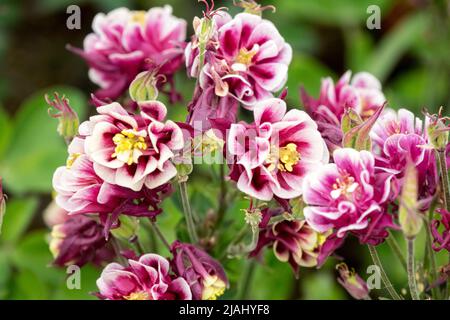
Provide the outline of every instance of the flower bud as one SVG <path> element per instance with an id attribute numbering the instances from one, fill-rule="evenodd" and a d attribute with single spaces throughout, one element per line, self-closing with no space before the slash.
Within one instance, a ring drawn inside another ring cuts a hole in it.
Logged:
<path id="1" fill-rule="evenodd" d="M 49 115 L 54 118 L 59 118 L 59 123 L 57 129 L 60 136 L 64 137 L 65 140 L 69 142 L 76 136 L 78 132 L 79 122 L 78 115 L 69 104 L 69 100 L 63 96 L 60 98 L 58 93 L 55 92 L 53 101 L 50 99 L 48 95 L 45 95 L 46 102 L 50 107 L 48 110 Z M 51 114 L 52 107 L 57 110 L 56 113 Z"/>
<path id="2" fill-rule="evenodd" d="M 439 110 L 438 114 L 434 115 L 427 114 L 430 120 L 430 121 L 427 127 L 427 131 L 429 139 L 430 144 L 437 150 L 445 150 L 449 141 L 449 132 L 450 128 L 447 122 L 450 118 L 442 116 L 443 108 L 442 106 Z"/>
<path id="3" fill-rule="evenodd" d="M 341 263 L 335 266 L 339 273 L 337 280 L 352 297 L 358 300 L 369 299 L 369 289 L 365 281 L 357 274 L 356 274 L 354 270 L 349 270 L 347 265 L 345 263 Z"/>
<path id="4" fill-rule="evenodd" d="M 123 240 L 128 240 L 132 238 L 137 232 L 139 228 L 139 222 L 136 218 L 131 216 L 121 215 L 119 218 L 119 227 L 117 228 L 112 229 L 111 232 L 115 237 L 125 239 Z"/>
<path id="5" fill-rule="evenodd" d="M 253 14 L 255 15 L 262 16 L 262 12 L 266 10 L 272 10 L 272 12 L 276 12 L 276 8 L 272 5 L 262 6 L 255 1 L 253 0 L 239 0 L 238 2 L 234 1 L 233 0 L 234 5 L 243 8 L 245 13 Z"/>
<path id="6" fill-rule="evenodd" d="M 399 217 L 400 225 L 404 234 L 408 238 L 414 238 L 420 231 L 423 223 L 422 218 L 419 212 L 418 203 L 418 174 L 416 169 L 414 165 L 410 162 L 408 162 L 405 172 L 404 183 L 400 200 Z"/>
<path id="7" fill-rule="evenodd" d="M 93 262 L 98 264 L 105 260 L 108 260 L 111 256 L 109 249 L 105 248 L 106 242 L 103 232 L 103 226 L 98 223 L 94 220 L 88 217 L 81 215 L 69 217 L 64 223 L 54 226 L 51 233 L 50 250 L 54 258 L 54 264 L 60 267 L 75 264 L 80 267 L 89 262 Z"/>
<path id="8" fill-rule="evenodd" d="M 221 264 L 210 256 L 204 251 L 191 244 L 183 243 L 177 241 L 172 244 L 173 261 L 172 259 L 173 268 L 176 274 L 186 279 L 192 291 L 193 299 L 200 300 L 215 300 L 224 293 L 225 289 L 228 288 L 228 280 Z"/>
<path id="9" fill-rule="evenodd" d="M 132 100 L 136 102 L 155 101 L 158 97 L 159 92 L 157 86 L 158 82 L 165 77 L 157 74 L 157 71 L 153 70 L 151 71 L 146 71 L 139 73 L 136 77 L 131 83 L 129 87 L 129 94 Z"/>

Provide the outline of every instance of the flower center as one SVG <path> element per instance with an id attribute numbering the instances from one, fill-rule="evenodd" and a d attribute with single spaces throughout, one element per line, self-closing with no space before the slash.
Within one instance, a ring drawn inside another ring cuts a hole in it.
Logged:
<path id="1" fill-rule="evenodd" d="M 338 198 L 342 195 L 346 195 L 350 193 L 352 193 L 357 189 L 358 185 L 358 184 L 353 177 L 349 175 L 345 175 L 344 177 L 336 179 L 336 183 L 333 184 L 333 191 L 331 191 L 331 195 L 333 199 L 337 199 Z"/>
<path id="2" fill-rule="evenodd" d="M 130 165 L 138 162 L 138 158 L 147 147 L 144 137 L 139 135 L 137 131 L 133 129 L 126 130 L 122 130 L 121 133 L 117 133 L 113 138 L 113 141 L 116 146 L 115 151 L 112 155 L 112 157 Z"/>
<path id="3" fill-rule="evenodd" d="M 290 143 L 285 146 L 278 149 L 272 148 L 269 158 L 266 162 L 270 164 L 267 170 L 272 171 L 276 168 L 284 172 L 286 171 L 291 172 L 293 171 L 293 167 L 299 162 L 301 158 L 300 154 L 297 150 L 297 146 L 293 143 Z"/>
<path id="4" fill-rule="evenodd" d="M 202 300 L 215 300 L 225 292 L 226 285 L 224 281 L 222 281 L 219 277 L 215 276 L 209 276 L 203 281 L 203 285 L 204 287 L 202 293 Z"/>
<path id="5" fill-rule="evenodd" d="M 134 11 L 132 14 L 131 18 L 131 22 L 137 23 L 143 26 L 145 25 L 146 16 L 146 12 L 144 11 Z"/>
<path id="6" fill-rule="evenodd" d="M 137 291 L 139 292 L 134 292 L 129 295 L 124 297 L 124 299 L 129 300 L 150 300 L 149 294 L 147 292 L 143 291 Z"/>

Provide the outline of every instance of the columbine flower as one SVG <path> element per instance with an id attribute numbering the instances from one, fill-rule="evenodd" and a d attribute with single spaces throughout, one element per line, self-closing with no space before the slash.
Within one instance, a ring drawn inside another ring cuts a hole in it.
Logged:
<path id="1" fill-rule="evenodd" d="M 344 263 L 339 263 L 341 264 L 336 265 L 336 268 L 339 272 L 339 276 L 338 281 L 344 288 L 354 299 L 361 300 L 369 298 L 369 289 L 366 282 L 357 274 L 356 274 L 354 270 L 349 270 L 348 266 Z"/>
<path id="2" fill-rule="evenodd" d="M 302 182 L 305 175 L 310 171 L 317 170 L 320 165 L 327 162 L 329 157 L 327 149 L 314 121 L 304 111 L 292 110 L 286 113 L 286 104 L 282 99 L 271 98 L 257 104 L 254 109 L 254 124 L 250 125 L 244 123 L 232 124 L 227 139 L 227 147 L 230 154 L 236 157 L 230 177 L 237 182 L 237 186 L 241 191 L 261 200 L 270 201 L 274 195 L 280 198 L 289 199 L 300 196 L 302 192 Z"/>
<path id="3" fill-rule="evenodd" d="M 301 98 L 306 111 L 317 123 L 320 131 L 330 149 L 333 150 L 342 145 L 343 134 L 341 128 L 341 121 L 346 109 L 351 108 L 364 120 L 368 118 L 376 112 L 385 102 L 385 98 L 381 90 L 381 84 L 374 76 L 366 72 L 356 73 L 351 80 L 351 72 L 347 71 L 339 80 L 335 86 L 331 78 L 323 79 L 320 92 L 320 96 L 317 100 L 309 96 L 303 88 L 301 90 Z"/>
<path id="4" fill-rule="evenodd" d="M 81 124 L 79 132 L 81 136 L 85 137 L 85 151 L 94 163 L 94 171 L 106 182 L 129 188 L 135 191 L 140 191 L 144 185 L 148 188 L 153 189 L 163 185 L 176 175 L 176 168 L 170 160 L 174 157 L 174 151 L 182 149 L 184 145 L 182 130 L 172 121 L 162 122 L 166 114 L 166 107 L 161 103 L 154 100 L 139 104 L 142 111 L 139 116 L 129 114 L 118 102 L 96 108 L 99 115 L 92 116 L 89 120 Z"/>
<path id="5" fill-rule="evenodd" d="M 193 299 L 198 300 L 214 300 L 223 294 L 228 285 L 228 281 L 224 270 L 220 263 L 205 252 L 193 245 L 179 242 L 175 242 L 172 246 L 173 260 L 172 262 L 175 273 L 186 279 L 191 289 Z"/>
<path id="6" fill-rule="evenodd" d="M 345 148 L 334 151 L 333 155 L 334 163 L 325 165 L 317 171 L 309 173 L 304 180 L 303 187 L 303 200 L 308 205 L 304 210 L 305 219 L 311 227 L 320 233 L 332 232 L 331 236 L 326 239 L 323 250 L 325 256 L 342 244 L 344 237 L 349 233 L 358 237 L 362 243 L 367 243 L 374 245 L 381 243 L 388 235 L 386 228 L 395 227 L 392 217 L 387 211 L 387 203 L 394 195 L 390 194 L 392 175 L 385 172 L 376 172 L 374 165 L 374 158 L 370 152 Z"/>
<path id="7" fill-rule="evenodd" d="M 412 162 L 417 168 L 418 174 L 419 198 L 421 201 L 421 209 L 427 209 L 436 192 L 438 177 L 434 152 L 426 147 L 429 142 L 429 138 L 421 120 L 411 112 L 405 109 L 400 109 L 396 112 L 392 110 L 388 109 L 379 118 L 372 129 L 370 135 L 374 143 L 373 150 L 377 166 L 388 172 L 393 173 L 402 185 L 406 167 L 408 162 Z"/>
<path id="8" fill-rule="evenodd" d="M 430 226 L 432 234 L 434 239 L 433 244 L 433 249 L 436 251 L 440 251 L 444 249 L 450 252 L 450 213 L 442 208 L 437 210 L 440 215 L 440 220 L 436 219 L 432 220 Z M 438 229 L 441 225 L 443 229 L 441 233 Z"/>
<path id="9" fill-rule="evenodd" d="M 271 22 L 253 14 L 241 13 L 232 18 L 227 13 L 218 12 L 212 18 L 208 41 L 200 47 L 198 36 L 194 36 L 191 42 L 187 47 L 185 53 L 189 76 L 198 77 L 201 90 L 208 92 L 206 97 L 210 97 L 211 88 L 214 88 L 214 98 L 206 105 L 210 107 L 209 113 L 215 111 L 220 103 L 215 102 L 230 96 L 251 110 L 256 102 L 266 98 L 272 97 L 272 93 L 281 89 L 287 80 L 287 70 L 292 57 L 292 49 L 283 39 L 276 28 Z M 191 106 L 191 112 L 197 111 L 198 117 L 212 116 L 205 111 L 200 112 L 195 109 L 198 104 L 194 102 Z M 229 112 L 229 117 L 235 117 L 235 106 Z"/>
<path id="10" fill-rule="evenodd" d="M 251 254 L 252 257 L 258 255 L 265 246 L 272 246 L 274 254 L 280 261 L 289 263 L 296 274 L 298 271 L 299 267 L 312 267 L 316 266 L 321 246 L 325 237 L 311 228 L 305 220 L 297 220 L 289 221 L 285 220 L 273 224 L 261 230 L 259 236 L 257 248 Z"/>
<path id="11" fill-rule="evenodd" d="M 145 254 L 137 260 L 129 259 L 128 266 L 123 266 L 117 263 L 112 263 L 105 267 L 97 283 L 99 290 L 98 296 L 102 299 L 115 300 L 192 300 L 192 295 L 188 283 L 181 277 L 175 277 L 170 275 L 169 270 L 170 266 L 168 261 L 164 258 L 156 254 Z"/>
<path id="12" fill-rule="evenodd" d="M 75 138 L 69 147 L 69 157 L 66 166 L 59 167 L 55 172 L 53 178 L 53 186 L 57 193 L 55 200 L 60 207 L 73 215 L 78 214 L 98 214 L 102 223 L 105 224 L 105 235 L 107 235 L 111 227 L 116 226 L 117 219 L 120 214 L 124 214 L 134 216 L 144 216 L 153 217 L 160 213 L 158 205 L 161 200 L 161 196 L 171 191 L 170 186 L 166 184 L 151 190 L 145 187 L 138 192 L 119 186 L 107 183 L 96 174 L 93 163 L 86 154 L 83 154 L 84 142 L 81 138 Z"/>
<path id="13" fill-rule="evenodd" d="M 63 223 L 54 225 L 51 233 L 50 248 L 54 258 L 54 264 L 60 267 L 75 264 L 80 267 L 89 262 L 93 262 L 99 264 L 112 258 L 112 252 L 109 248 L 105 247 L 106 241 L 103 235 L 103 226 L 91 218 L 81 215 L 68 217 Z"/>
<path id="14" fill-rule="evenodd" d="M 182 19 L 174 17 L 170 6 L 156 7 L 146 11 L 131 11 L 125 8 L 118 8 L 107 14 L 99 13 L 94 19 L 92 26 L 94 33 L 89 34 L 84 41 L 84 50 L 69 47 L 72 51 L 78 54 L 86 60 L 90 66 L 89 75 L 91 80 L 102 88 L 96 93 L 99 98 L 106 98 L 115 99 L 125 92 L 132 80 L 141 72 L 149 68 L 149 64 L 159 68 L 159 73 L 164 75 L 169 79 L 181 65 L 183 61 L 184 42 L 186 37 L 186 22 Z"/>
<path id="15" fill-rule="evenodd" d="M 43 213 L 43 219 L 46 225 L 51 228 L 56 225 L 64 223 L 64 221 L 66 221 L 69 216 L 67 211 L 58 206 L 56 202 L 53 200 L 45 209 Z"/>

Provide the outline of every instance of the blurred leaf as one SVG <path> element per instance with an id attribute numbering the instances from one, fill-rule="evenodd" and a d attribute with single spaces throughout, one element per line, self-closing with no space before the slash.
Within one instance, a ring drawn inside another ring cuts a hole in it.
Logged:
<path id="1" fill-rule="evenodd" d="M 13 199 L 8 201 L 5 215 L 4 216 L 3 226 L 1 239 L 7 242 L 14 243 L 18 240 L 25 231 L 30 223 L 34 215 L 36 209 L 38 205 L 37 199 L 29 197 L 25 199 Z"/>
<path id="2" fill-rule="evenodd" d="M 6 252 L 4 251 L 0 251 L 0 299 L 4 299 L 8 293 L 9 291 L 8 283 L 11 272 L 10 260 Z"/>
<path id="3" fill-rule="evenodd" d="M 49 295 L 49 290 L 47 286 L 40 276 L 28 270 L 22 270 L 21 272 L 14 276 L 13 280 L 12 291 L 12 299 L 22 299 L 39 300 L 43 300 L 48 299 Z"/>
<path id="4" fill-rule="evenodd" d="M 328 270 L 321 269 L 320 271 L 308 274 L 301 277 L 302 290 L 303 294 L 303 298 L 307 300 L 322 300 L 320 299 L 330 300 L 345 299 L 346 295 L 344 294 L 342 289 L 332 274 Z"/>
<path id="5" fill-rule="evenodd" d="M 372 73 L 383 82 L 389 75 L 397 64 L 402 55 L 414 44 L 418 37 L 426 28 L 428 21 L 428 17 L 421 13 L 416 13 L 405 18 L 388 34 L 384 37 L 368 59 L 366 70 Z"/>
<path id="6" fill-rule="evenodd" d="M 359 29 L 350 28 L 344 31 L 344 35 L 346 43 L 346 59 L 347 69 L 349 69 L 356 73 L 356 72 L 365 71 L 364 69 L 368 63 L 367 61 L 370 54 L 373 49 L 374 45 L 373 41 L 368 32 L 365 32 Z"/>
<path id="7" fill-rule="evenodd" d="M 48 231 L 44 230 L 38 230 L 26 235 L 18 244 L 12 256 L 13 260 L 16 267 L 21 270 L 29 270 L 39 275 L 40 278 L 49 283 L 56 283 L 60 277 L 57 269 L 51 267 L 50 265 L 53 259 L 48 246 L 46 239 Z"/>
<path id="8" fill-rule="evenodd" d="M 332 76 L 334 73 L 321 63 L 310 56 L 295 54 L 293 57 L 289 70 L 289 76 L 287 84 L 288 88 L 288 96 L 292 101 L 292 105 L 298 105 L 299 101 L 299 88 L 302 84 L 308 93 L 313 96 L 318 96 L 321 83 L 321 79 L 325 77 Z"/>
<path id="9" fill-rule="evenodd" d="M 276 4 L 278 11 L 290 15 L 296 16 L 315 23 L 320 23 L 326 25 L 342 25 L 340 26 L 354 25 L 358 24 L 366 20 L 369 16 L 366 9 L 371 5 L 378 5 L 381 10 L 381 15 L 385 14 L 392 4 L 392 2 L 387 0 L 338 0 L 318 0 L 310 1 L 284 0 Z"/>
<path id="10" fill-rule="evenodd" d="M 0 137 L 1 135 L 0 144 L 0 158 L 2 158 L 4 152 L 8 145 L 10 140 L 11 130 L 11 121 L 8 115 L 5 110 L 1 107 L 0 108 Z"/>
<path id="11" fill-rule="evenodd" d="M 12 140 L 7 150 L 5 157 L 0 160 L 0 175 L 3 176 L 6 187 L 14 193 L 35 192 L 50 192 L 52 188 L 52 176 L 55 169 L 64 163 L 67 156 L 66 146 L 56 130 L 57 125 L 57 121 L 47 114 L 47 106 L 44 99 L 44 93 L 52 93 L 56 91 L 66 95 L 74 109 L 78 112 L 80 119 L 84 118 L 86 103 L 86 98 L 79 90 L 68 87 L 54 87 L 43 91 L 38 92 L 25 101 L 16 117 L 14 123 Z"/>
<path id="12" fill-rule="evenodd" d="M 99 278 L 101 271 L 98 267 L 87 265 L 80 269 L 80 275 L 81 289 L 69 289 L 67 285 L 67 276 L 65 273 L 61 275 L 60 280 L 57 285 L 54 293 L 51 298 L 53 299 L 70 300 L 93 300 L 98 299 L 90 293 L 98 291 L 96 284 L 96 280 Z"/>

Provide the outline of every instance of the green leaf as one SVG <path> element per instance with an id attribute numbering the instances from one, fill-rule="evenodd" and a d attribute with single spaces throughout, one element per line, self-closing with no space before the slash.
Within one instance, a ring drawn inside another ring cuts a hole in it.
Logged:
<path id="1" fill-rule="evenodd" d="M 43 300 L 48 299 L 49 295 L 49 290 L 45 282 L 41 279 L 40 275 L 36 274 L 31 271 L 27 270 L 22 270 L 20 273 L 14 276 L 12 288 L 12 299 Z"/>
<path id="2" fill-rule="evenodd" d="M 373 51 L 367 63 L 366 70 L 372 73 L 382 82 L 387 78 L 405 52 L 412 47 L 417 40 L 418 36 L 425 30 L 429 19 L 422 13 L 415 14 L 405 18 L 392 31 L 383 38 L 377 48 Z"/>
<path id="3" fill-rule="evenodd" d="M 52 176 L 56 168 L 64 163 L 67 156 L 66 147 L 64 141 L 58 134 L 56 130 L 58 122 L 49 116 L 47 112 L 48 108 L 44 99 L 44 94 L 57 91 L 61 94 L 65 94 L 68 99 L 81 118 L 84 117 L 86 102 L 85 96 L 76 89 L 68 87 L 54 87 L 47 90 L 40 91 L 25 101 L 15 119 L 13 129 L 13 137 L 5 155 L 0 161 L 0 174 L 4 179 L 4 183 L 7 189 L 14 193 L 35 192 L 50 192 L 52 189 Z"/>
<path id="4" fill-rule="evenodd" d="M 14 243 L 18 240 L 25 231 L 31 222 L 35 212 L 38 205 L 38 202 L 36 198 L 27 198 L 25 199 L 13 199 L 8 201 L 3 223 L 2 234 L 1 239 L 7 242 Z"/>
<path id="5" fill-rule="evenodd" d="M 10 278 L 11 273 L 11 269 L 10 260 L 7 253 L 4 251 L 0 251 L 0 299 L 5 299 L 9 291 L 8 283 Z"/>
<path id="6" fill-rule="evenodd" d="M 10 141 L 11 131 L 12 133 L 12 127 L 10 121 L 11 121 L 6 111 L 1 107 L 0 108 L 0 137 L 1 135 L 0 144 L 0 159 L 2 158 L 5 151 Z"/>

